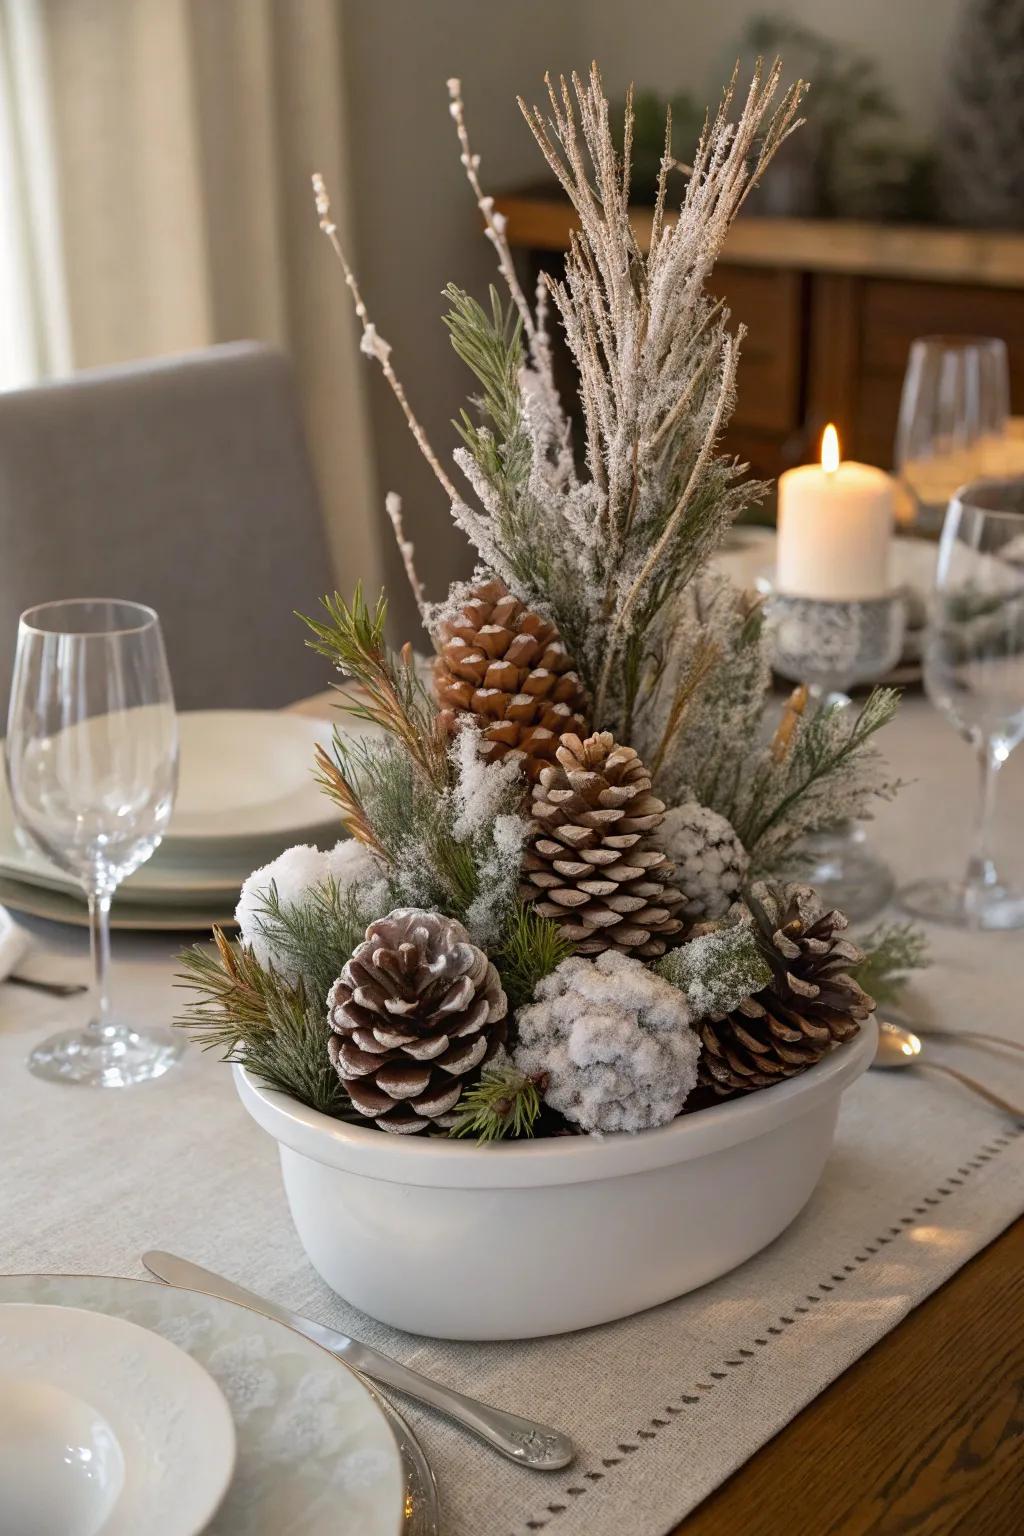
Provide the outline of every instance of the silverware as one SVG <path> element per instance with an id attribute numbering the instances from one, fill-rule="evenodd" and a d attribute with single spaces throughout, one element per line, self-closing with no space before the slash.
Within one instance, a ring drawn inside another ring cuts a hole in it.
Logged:
<path id="1" fill-rule="evenodd" d="M 74 996 L 89 991 L 88 985 L 81 983 L 70 983 L 52 982 L 17 974 L 9 974 L 4 980 L 11 984 L 17 985 L 44 993 L 56 997 L 64 998 Z"/>
<path id="2" fill-rule="evenodd" d="M 286 1324 L 331 1351 L 361 1373 L 443 1413 L 512 1461 L 540 1470 L 558 1470 L 573 1461 L 576 1453 L 572 1440 L 562 1432 L 476 1400 L 436 1382 L 336 1330 L 295 1313 L 238 1286 L 228 1280 L 189 1261 L 163 1251 L 147 1251 L 141 1258 L 148 1271 L 166 1283 L 231 1300 Z"/>
<path id="3" fill-rule="evenodd" d="M 923 1068 L 953 1078 L 997 1108 L 1017 1119 L 1024 1119 L 1024 1111 L 1009 1102 L 975 1079 L 946 1064 L 934 1061 L 927 1056 L 925 1045 L 921 1038 L 906 1028 L 893 1023 L 880 1021 L 878 1025 L 878 1044 L 872 1067 L 884 1069 L 897 1068 Z"/>

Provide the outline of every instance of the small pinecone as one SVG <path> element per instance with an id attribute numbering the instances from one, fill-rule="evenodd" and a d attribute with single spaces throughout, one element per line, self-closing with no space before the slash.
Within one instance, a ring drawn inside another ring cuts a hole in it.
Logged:
<path id="1" fill-rule="evenodd" d="M 703 1041 L 699 1080 L 720 1095 L 759 1089 L 808 1069 L 835 1045 L 853 1037 L 874 1009 L 874 1002 L 846 971 L 864 957 L 860 950 L 842 935 L 848 920 L 838 911 L 823 912 L 819 898 L 809 887 L 798 885 L 768 886 L 760 883 L 752 889 L 750 904 L 761 950 L 774 978 L 764 990 L 746 999 L 727 1014 L 708 1017 L 695 1025 Z"/>
<path id="2" fill-rule="evenodd" d="M 675 868 L 675 879 L 685 898 L 685 915 L 692 920 L 716 919 L 724 915 L 739 894 L 749 866 L 749 859 L 738 835 L 727 818 L 693 799 L 668 809 L 655 841 L 666 851 Z"/>
<path id="3" fill-rule="evenodd" d="M 552 760 L 560 738 L 567 732 L 584 732 L 585 692 L 554 624 L 510 594 L 502 582 L 494 577 L 469 589 L 456 618 L 443 621 L 436 639 L 440 650 L 435 666 L 435 689 L 445 722 L 452 728 L 460 715 L 470 715 L 482 729 L 481 756 L 494 761 L 513 751 L 524 753 L 524 772 L 535 783 L 545 762 Z"/>
<path id="4" fill-rule="evenodd" d="M 612 948 L 644 958 L 662 955 L 668 939 L 684 926 L 675 914 L 684 898 L 671 882 L 674 870 L 665 853 L 654 846 L 650 833 L 661 823 L 665 804 L 651 793 L 651 777 L 633 748 L 618 746 L 607 731 L 583 740 L 566 734 L 556 752 L 557 763 L 543 767 L 533 791 L 531 835 L 524 858 L 521 894 L 542 915 L 557 921 L 562 935 L 575 943 L 577 955 L 593 955 Z"/>
<path id="5" fill-rule="evenodd" d="M 328 994 L 329 1054 L 354 1107 L 385 1131 L 408 1134 L 422 1131 L 433 1125 L 450 1126 L 462 1090 L 504 1041 L 508 1003 L 496 969 L 457 921 L 429 911 L 399 908 L 371 925 Z"/>

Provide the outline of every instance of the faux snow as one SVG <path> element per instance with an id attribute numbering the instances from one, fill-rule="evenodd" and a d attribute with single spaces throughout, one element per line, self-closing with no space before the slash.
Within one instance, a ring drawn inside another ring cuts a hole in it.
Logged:
<path id="1" fill-rule="evenodd" d="M 696 1083 L 700 1043 L 691 1028 L 687 1000 L 680 990 L 635 959 L 611 950 L 591 959 L 569 957 L 538 985 L 534 1002 L 519 1010 L 517 1020 L 519 1039 L 513 1056 L 516 1067 L 526 1075 L 547 1074 L 546 1102 L 585 1131 L 597 1133 L 646 1130 L 675 1119 Z"/>
<path id="2" fill-rule="evenodd" d="M 263 925 L 266 895 L 274 884 L 281 907 L 293 907 L 301 902 L 310 890 L 333 879 L 341 890 L 349 890 L 358 885 L 368 884 L 381 876 L 380 864 L 371 851 L 352 838 L 340 840 L 331 850 L 323 851 L 311 845 L 297 845 L 285 851 L 269 864 L 254 871 L 243 884 L 235 915 L 241 939 L 264 968 L 274 967 L 282 977 L 294 982 L 298 977 L 284 957 L 267 938 Z"/>

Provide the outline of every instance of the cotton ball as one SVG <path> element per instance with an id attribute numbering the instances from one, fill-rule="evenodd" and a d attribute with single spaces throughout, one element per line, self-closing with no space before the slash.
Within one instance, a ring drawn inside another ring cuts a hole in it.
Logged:
<path id="1" fill-rule="evenodd" d="M 286 956 L 279 952 L 264 932 L 263 920 L 267 893 L 273 883 L 282 909 L 299 905 L 313 888 L 324 886 L 332 877 L 340 890 L 350 890 L 378 879 L 382 872 L 380 861 L 363 845 L 352 839 L 344 839 L 326 853 L 311 845 L 298 845 L 285 851 L 274 860 L 250 874 L 242 886 L 235 915 L 242 941 L 265 969 L 272 965 L 287 981 L 298 979 Z"/>
<path id="2" fill-rule="evenodd" d="M 674 883 L 686 898 L 685 914 L 692 919 L 715 919 L 725 914 L 742 887 L 749 865 L 749 859 L 737 834 L 728 819 L 693 799 L 668 810 L 655 834 L 656 843 L 671 859 L 675 867 Z"/>
<path id="3" fill-rule="evenodd" d="M 538 984 L 534 1002 L 519 1010 L 515 1066 L 526 1075 L 545 1074 L 544 1101 L 587 1132 L 640 1131 L 674 1120 L 696 1083 L 700 1043 L 689 1025 L 689 1010 L 682 992 L 634 958 L 608 950 L 592 960 L 571 956 Z"/>

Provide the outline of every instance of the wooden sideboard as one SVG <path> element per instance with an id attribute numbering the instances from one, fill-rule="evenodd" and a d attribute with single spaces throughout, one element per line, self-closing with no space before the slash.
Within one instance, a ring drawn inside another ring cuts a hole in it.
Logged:
<path id="1" fill-rule="evenodd" d="M 749 461 L 755 474 L 771 477 L 814 456 L 820 431 L 829 419 L 839 424 L 845 456 L 890 468 L 900 392 L 909 346 L 914 337 L 937 332 L 968 332 L 1002 337 L 1010 348 L 1012 411 L 1024 415 L 1024 234 L 741 216 L 731 232 L 711 286 L 728 300 L 734 319 L 748 327 L 741 363 L 738 405 L 726 440 L 727 448 Z M 510 242 L 526 254 L 534 269 L 558 266 L 575 219 L 568 204 L 552 195 L 506 195 L 495 200 L 507 219 Z M 642 246 L 650 239 L 651 211 L 637 208 L 632 221 Z"/>

